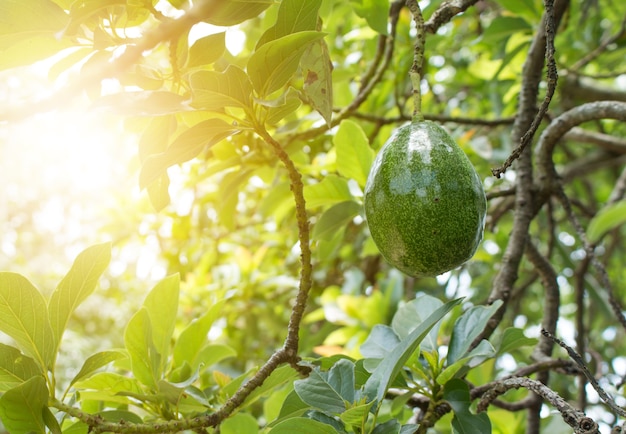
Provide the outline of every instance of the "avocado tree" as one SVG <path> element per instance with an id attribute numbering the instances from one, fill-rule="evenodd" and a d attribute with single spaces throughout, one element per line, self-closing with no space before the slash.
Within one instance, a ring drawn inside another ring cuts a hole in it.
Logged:
<path id="1" fill-rule="evenodd" d="M 0 130 L 22 123 L 35 131 L 43 116 L 72 107 L 122 122 L 136 157 L 133 177 L 142 194 L 122 193 L 99 218 L 101 226 L 50 289 L 36 287 L 23 270 L 43 252 L 34 251 L 24 267 L 3 259 L 0 285 L 0 422 L 8 433 L 153 433 L 176 432 L 267 433 L 458 433 L 621 432 L 626 325 L 623 307 L 624 257 L 626 118 L 626 3 L 612 0 L 449 0 L 445 1 L 387 0 L 1 0 L 0 5 L 0 68 L 6 102 L 0 110 Z M 453 159 L 427 158 L 419 164 L 374 157 L 391 136 L 409 142 L 421 127 L 438 156 L 455 148 Z M 135 245 L 150 245 L 165 270 L 156 283 L 143 281 L 125 267 Z M 362 207 L 378 186 L 367 177 L 382 173 L 389 192 L 409 188 L 409 196 L 380 208 Z M 33 238 L 20 235 L 27 222 L 8 215 L 2 250 L 9 253 Z M 435 184 L 446 213 L 424 219 L 420 190 Z M 16 76 L 25 88 L 34 68 L 48 75 L 41 93 L 15 92 Z M 450 266 L 415 269 L 424 257 L 454 258 Z M 0 147 L 4 161 L 11 161 L 12 139 L 3 133 Z M 395 261 L 397 249 L 413 249 L 412 264 Z M 426 234 L 447 234 L 444 244 L 427 244 Z M 471 181 L 472 196 L 458 194 Z"/>

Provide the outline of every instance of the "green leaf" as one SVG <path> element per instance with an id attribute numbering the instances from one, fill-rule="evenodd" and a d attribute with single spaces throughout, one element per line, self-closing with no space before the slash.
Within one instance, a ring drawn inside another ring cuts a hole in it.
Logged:
<path id="1" fill-rule="evenodd" d="M 216 7 L 212 11 L 212 12 L 206 20 L 208 23 L 220 26 L 232 26 L 257 16 L 275 2 L 274 0 L 221 0 L 215 3 Z"/>
<path id="2" fill-rule="evenodd" d="M 328 47 L 324 39 L 313 42 L 307 49 L 300 62 L 304 80 L 303 89 L 305 98 L 310 105 L 321 114 L 329 128 L 331 127 L 333 98 L 332 75 L 333 66 L 330 57 Z"/>
<path id="3" fill-rule="evenodd" d="M 282 0 L 280 3 L 275 24 L 264 32 L 257 43 L 256 48 L 257 49 L 267 42 L 278 39 L 289 34 L 310 30 L 316 30 L 318 21 L 318 11 L 323 0 L 309 0 L 305 1 L 299 0 Z"/>
<path id="4" fill-rule="evenodd" d="M 270 125 L 274 125 L 287 116 L 295 113 L 302 103 L 301 99 L 293 88 L 289 88 L 288 91 L 279 98 L 279 104 L 273 105 L 264 105 L 267 111 L 267 115 L 265 122 Z"/>
<path id="5" fill-rule="evenodd" d="M 500 66 L 494 74 L 492 79 L 495 80 L 499 77 L 500 73 L 506 69 L 509 65 L 516 57 L 521 51 L 527 49 L 527 46 L 529 46 L 531 41 L 530 38 L 523 40 L 518 44 L 511 49 L 507 51 L 505 55 L 502 59 Z"/>
<path id="6" fill-rule="evenodd" d="M 281 408 L 276 422 L 286 419 L 301 416 L 306 410 L 310 408 L 305 402 L 301 400 L 299 396 L 295 390 L 292 390 L 287 396 L 284 401 Z"/>
<path id="7" fill-rule="evenodd" d="M 0 51 L 0 70 L 2 70 L 29 65 L 40 60 L 50 57 L 64 49 L 72 46 L 71 42 L 65 38 L 59 39 L 52 36 L 35 36 L 30 39 L 16 42 L 9 47 Z M 0 34 L 0 45 L 4 38 Z"/>
<path id="8" fill-rule="evenodd" d="M 113 113 L 122 116 L 156 116 L 182 112 L 190 110 L 186 96 L 182 96 L 172 92 L 162 91 L 147 91 L 127 91 L 100 97 L 93 103 L 91 108 Z"/>
<path id="9" fill-rule="evenodd" d="M 150 318 L 152 336 L 154 345 L 161 359 L 161 366 L 159 372 L 164 372 L 167 361 L 169 356 L 172 337 L 174 330 L 179 301 L 179 293 L 180 279 L 178 274 L 173 274 L 161 280 L 149 293 L 142 305 L 146 308 Z"/>
<path id="10" fill-rule="evenodd" d="M 369 145 L 367 137 L 359 124 L 350 120 L 343 120 L 339 126 L 337 132 L 333 138 L 333 144 L 335 145 L 337 157 L 337 170 L 343 177 L 355 179 L 362 188 L 365 184 L 374 158 L 374 152 Z"/>
<path id="11" fill-rule="evenodd" d="M 189 49 L 187 64 L 188 68 L 212 64 L 222 56 L 225 50 L 225 32 L 213 34 L 197 39 Z"/>
<path id="12" fill-rule="evenodd" d="M 297 417 L 284 420 L 273 427 L 269 432 L 269 434 L 337 434 L 337 431 L 332 426 L 304 417 Z"/>
<path id="13" fill-rule="evenodd" d="M 240 408 L 245 408 L 251 405 L 261 397 L 266 395 L 273 390 L 294 382 L 298 377 L 298 375 L 294 369 L 289 366 L 281 366 L 273 371 L 260 387 L 256 388 L 246 399 Z"/>
<path id="14" fill-rule="evenodd" d="M 590 242 L 595 243 L 601 240 L 601 239 L 605 233 L 625 223 L 626 221 L 626 201 L 620 201 L 604 207 L 592 218 L 587 229 L 587 237 Z"/>
<path id="15" fill-rule="evenodd" d="M 475 367 L 487 360 L 495 356 L 496 352 L 492 345 L 486 340 L 482 340 L 475 348 L 464 356 L 445 368 L 436 378 L 437 383 L 443 385 L 445 384 L 460 372 L 463 374 L 467 372 L 468 369 Z"/>
<path id="16" fill-rule="evenodd" d="M 0 392 L 4 392 L 16 386 L 37 375 L 44 375 L 41 367 L 31 358 L 24 355 L 17 349 L 8 345 L 0 343 Z"/>
<path id="17" fill-rule="evenodd" d="M 259 431 L 258 421 L 251 415 L 247 413 L 239 413 L 223 421 L 220 425 L 220 434 L 257 434 Z"/>
<path id="18" fill-rule="evenodd" d="M 412 300 L 407 303 L 401 304 L 394 316 L 392 320 L 392 328 L 399 338 L 403 339 L 407 336 L 434 311 L 443 305 L 440 300 L 432 296 L 426 294 L 420 293 Z M 439 324 L 436 324 L 429 333 L 423 340 L 421 344 L 423 350 L 428 351 L 433 350 L 438 348 L 437 339 Z"/>
<path id="19" fill-rule="evenodd" d="M 353 403 L 355 400 L 355 372 L 354 374 L 355 367 L 353 362 L 347 359 L 340 359 L 328 372 L 328 382 L 339 394 L 343 400 L 349 403 Z"/>
<path id="20" fill-rule="evenodd" d="M 265 217 L 273 217 L 276 223 L 279 224 L 283 221 L 283 219 L 291 213 L 295 206 L 289 184 L 286 181 L 281 183 L 274 184 L 260 204 L 258 211 Z"/>
<path id="21" fill-rule="evenodd" d="M 471 404 L 469 387 L 463 380 L 455 379 L 448 382 L 444 387 L 444 398 L 450 405 L 454 412 L 454 417 L 452 421 L 452 426 L 454 434 L 491 434 L 491 424 L 487 413 L 483 413 L 476 415 L 471 413 L 469 408 Z"/>
<path id="22" fill-rule="evenodd" d="M 347 410 L 340 415 L 340 419 L 347 425 L 363 426 L 367 420 L 371 408 L 375 401 L 371 401 L 371 402 L 363 404 L 348 408 Z"/>
<path id="23" fill-rule="evenodd" d="M 0 418 L 5 429 L 12 434 L 20 434 L 45 433 L 45 423 L 43 417 L 43 412 L 46 407 L 49 395 L 45 379 L 41 376 L 35 376 L 18 386 L 5 392 L 0 398 Z"/>
<path id="24" fill-rule="evenodd" d="M 178 367 L 182 366 L 185 361 L 191 365 L 192 369 L 197 369 L 199 363 L 198 356 L 202 348 L 207 341 L 207 336 L 215 320 L 221 315 L 224 304 L 224 301 L 220 301 L 212 306 L 204 315 L 199 318 L 195 319 L 182 331 L 175 344 L 173 355 L 174 365 Z"/>
<path id="25" fill-rule="evenodd" d="M 109 8 L 117 6 L 122 7 L 128 2 L 125 0 L 83 0 L 81 1 L 75 1 L 71 3 L 70 12 L 71 21 L 66 31 L 68 33 L 73 35 L 81 25 L 95 18 L 98 18 L 98 15 L 106 16 Z"/>
<path id="26" fill-rule="evenodd" d="M 237 352 L 229 345 L 218 343 L 208 343 L 201 347 L 197 355 L 193 360 L 189 360 L 188 362 L 195 370 L 203 367 L 207 368 L 225 359 L 237 356 Z"/>
<path id="27" fill-rule="evenodd" d="M 136 414 L 129 411 L 123 410 L 108 410 L 96 413 L 105 421 L 114 422 L 119 422 L 123 421 L 128 422 L 135 424 L 138 424 L 143 422 L 142 418 Z"/>
<path id="28" fill-rule="evenodd" d="M 396 376 L 406 361 L 417 348 L 421 342 L 428 333 L 452 308 L 460 303 L 462 299 L 457 299 L 448 302 L 437 309 L 396 346 L 390 354 L 382 360 L 363 386 L 364 394 L 371 400 L 375 400 L 381 403 L 391 383 L 395 380 Z"/>
<path id="29" fill-rule="evenodd" d="M 49 320 L 47 304 L 41 293 L 24 277 L 19 274 L 10 272 L 0 272 L 0 330 L 15 340 L 22 352 L 36 361 L 44 372 L 52 367 L 55 356 L 56 340 Z"/>
<path id="30" fill-rule="evenodd" d="M 316 184 L 306 185 L 304 188 L 304 194 L 307 205 L 310 208 L 314 208 L 320 206 L 330 205 L 350 200 L 353 198 L 348 186 L 347 180 L 334 175 L 328 175 L 320 182 Z"/>
<path id="31" fill-rule="evenodd" d="M 398 335 L 394 332 L 392 328 L 386 325 L 376 324 L 372 329 L 365 341 L 360 348 L 360 352 L 364 357 L 374 359 L 382 359 L 390 353 L 400 341 Z"/>
<path id="32" fill-rule="evenodd" d="M 397 419 L 391 419 L 382 424 L 377 425 L 375 429 L 373 430 L 371 434 L 396 434 L 400 433 L 401 426 Z M 416 431 L 411 431 L 412 434 Z"/>
<path id="33" fill-rule="evenodd" d="M 48 303 L 48 309 L 50 317 L 50 322 L 57 346 L 59 345 L 70 317 L 77 307 L 89 296 L 93 293 L 100 277 L 109 264 L 111 257 L 111 244 L 107 242 L 89 247 L 83 251 L 76 257 L 70 270 L 64 277 L 53 292 Z"/>
<path id="34" fill-rule="evenodd" d="M 355 386 L 354 363 L 347 359 L 341 359 L 327 372 L 322 372 L 318 366 L 312 371 L 307 379 L 294 381 L 294 389 L 302 401 L 308 404 L 312 407 L 331 414 L 342 414 L 346 409 L 346 403 L 353 403 L 355 399 Z"/>
<path id="35" fill-rule="evenodd" d="M 50 0 L 31 0 L 27 1 L 17 0 L 3 0 L 0 4 L 0 50 L 4 49 L 14 41 L 21 39 L 27 39 L 39 33 L 48 33 L 52 34 L 61 30 L 67 25 L 69 18 L 67 14 L 56 4 Z"/>
<path id="36" fill-rule="evenodd" d="M 64 37 L 59 37 L 59 33 L 65 28 L 69 20 L 68 16 L 57 4 L 49 0 L 3 0 L 0 4 L 0 70 L 28 64 L 48 57 L 71 45 L 71 41 Z"/>
<path id="37" fill-rule="evenodd" d="M 74 423 L 68 422 L 66 423 L 65 428 L 63 432 L 63 434 L 89 434 L 89 426 L 83 422 L 79 421 Z"/>
<path id="38" fill-rule="evenodd" d="M 138 394 L 142 392 L 141 384 L 134 378 L 130 378 L 127 376 L 111 372 L 100 372 L 77 382 L 74 385 L 77 389 L 81 390 L 81 399 L 86 398 L 83 391 L 92 390 L 106 392 L 106 396 L 115 396 L 122 392 L 132 392 Z M 127 401 L 125 398 L 121 402 Z"/>
<path id="39" fill-rule="evenodd" d="M 278 39 L 266 43 L 253 53 L 247 64 L 247 70 L 254 88 L 261 97 L 265 97 L 282 87 L 288 82 L 297 70 L 301 58 L 310 44 L 324 37 L 324 33 L 313 31 L 304 31 L 287 35 Z"/>
<path id="40" fill-rule="evenodd" d="M 482 41 L 489 43 L 495 43 L 502 39 L 506 38 L 515 33 L 530 31 L 532 30 L 532 26 L 525 20 L 519 17 L 502 16 L 500 17 L 496 17 L 485 30 L 482 35 Z"/>
<path id="41" fill-rule="evenodd" d="M 352 5 L 355 12 L 359 17 L 364 18 L 372 29 L 381 34 L 387 34 L 387 24 L 390 6 L 388 0 L 351 0 Z"/>
<path id="42" fill-rule="evenodd" d="M 345 201 L 334 205 L 324 212 L 321 216 L 318 222 L 314 225 L 312 236 L 314 240 L 321 240 L 330 241 L 336 233 L 340 230 L 357 215 L 358 215 L 362 208 L 360 204 L 354 201 Z"/>
<path id="43" fill-rule="evenodd" d="M 154 117 L 150 118 L 149 122 L 143 131 L 139 140 L 139 158 L 142 163 L 151 155 L 164 152 L 169 144 L 171 135 L 175 132 L 178 124 L 175 115 L 166 115 L 161 117 Z"/>
<path id="44" fill-rule="evenodd" d="M 135 64 L 119 76 L 120 83 L 124 86 L 135 86 L 148 91 L 158 91 L 163 87 L 164 78 L 161 71 L 155 67 L 142 64 Z M 182 109 L 187 109 L 184 105 Z M 156 98 L 153 95 L 152 98 Z"/>
<path id="45" fill-rule="evenodd" d="M 404 424 L 406 425 L 402 425 L 398 434 L 414 434 L 418 429 L 419 425 L 415 424 Z M 380 433 L 374 432 L 371 434 L 378 434 Z"/>
<path id="46" fill-rule="evenodd" d="M 537 2 L 533 0 L 499 0 L 499 4 L 504 8 L 516 15 L 520 15 L 526 17 L 530 19 L 537 19 L 541 17 L 541 12 L 536 6 Z"/>
<path id="47" fill-rule="evenodd" d="M 148 157 L 141 168 L 140 177 L 140 187 L 145 188 L 153 182 L 165 172 L 168 167 L 185 162 L 194 158 L 204 149 L 211 146 L 236 132 L 237 128 L 220 119 L 211 119 L 201 122 L 189 128 L 179 135 L 172 143 L 165 152 Z"/>
<path id="48" fill-rule="evenodd" d="M 163 173 L 153 181 L 147 186 L 147 190 L 149 197 L 151 203 L 156 212 L 160 211 L 170 204 L 171 199 L 169 193 L 170 180 L 167 173 Z"/>
<path id="49" fill-rule="evenodd" d="M 84 362 L 80 370 L 70 382 L 70 386 L 77 382 L 85 380 L 94 374 L 96 370 L 116 360 L 127 357 L 127 356 L 124 352 L 117 350 L 109 350 L 96 353 L 88 357 Z"/>
<path id="50" fill-rule="evenodd" d="M 42 411 L 42 417 L 45 424 L 51 434 L 63 434 L 63 430 L 62 430 L 58 420 L 57 420 L 55 416 L 52 412 L 49 407 L 45 406 Z"/>
<path id="51" fill-rule="evenodd" d="M 529 338 L 525 336 L 523 330 L 516 328 L 511 327 L 504 330 L 503 335 L 497 350 L 499 354 L 504 354 L 509 353 L 513 350 L 525 346 L 532 346 L 536 344 L 538 340 L 535 338 Z"/>
<path id="52" fill-rule="evenodd" d="M 345 430 L 345 426 L 342 421 L 337 419 L 317 410 L 311 410 L 306 413 L 307 417 L 314 420 L 324 424 L 329 425 L 334 428 L 334 432 L 338 434 L 347 434 L 347 431 Z"/>
<path id="53" fill-rule="evenodd" d="M 183 405 L 187 409 L 193 408 L 197 411 L 206 411 L 206 409 L 211 407 L 210 403 L 203 397 L 200 394 L 192 392 L 193 388 L 188 388 L 189 384 L 182 385 L 180 384 L 174 384 L 163 380 L 158 381 L 158 390 L 157 399 L 161 401 L 165 401 L 177 407 L 182 413 L 183 409 Z M 197 379 L 197 377 L 191 379 L 190 383 Z"/>
<path id="54" fill-rule="evenodd" d="M 489 320 L 502 304 L 502 300 L 498 300 L 491 305 L 487 306 L 475 306 L 465 311 L 455 322 L 451 338 L 447 356 L 448 363 L 452 364 L 465 355 L 472 343 L 483 331 Z"/>
<path id="55" fill-rule="evenodd" d="M 131 365 L 134 376 L 142 383 L 154 389 L 161 376 L 160 368 L 161 364 L 161 360 L 160 355 L 154 345 L 152 335 L 152 326 L 150 316 L 146 307 L 142 307 L 131 319 L 128 324 L 125 331 L 124 336 L 125 345 L 131 359 Z"/>
<path id="56" fill-rule="evenodd" d="M 198 109 L 207 110 L 222 111 L 224 107 L 234 107 L 247 108 L 251 107 L 252 84 L 244 71 L 236 66 L 230 65 L 224 72 L 210 71 L 198 71 L 191 73 L 189 80 L 193 96 L 193 100 L 192 105 Z"/>
<path id="57" fill-rule="evenodd" d="M 219 187 L 217 195 L 220 199 L 219 203 L 215 207 L 218 217 L 220 223 L 230 231 L 235 230 L 236 217 L 237 213 L 237 205 L 239 201 L 239 192 L 241 188 L 253 174 L 253 171 L 245 167 L 237 172 L 227 173 L 222 180 Z"/>

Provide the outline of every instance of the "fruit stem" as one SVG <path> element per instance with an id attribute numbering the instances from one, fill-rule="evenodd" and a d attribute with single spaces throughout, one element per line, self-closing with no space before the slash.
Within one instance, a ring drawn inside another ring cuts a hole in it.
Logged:
<path id="1" fill-rule="evenodd" d="M 423 15 L 417 0 L 406 0 L 406 4 L 412 15 L 415 23 L 417 36 L 414 49 L 414 59 L 409 73 L 413 90 L 414 105 L 413 118 L 414 122 L 424 120 L 421 110 L 421 90 L 420 86 L 421 82 L 421 73 L 423 65 L 425 42 L 424 22 Z"/>

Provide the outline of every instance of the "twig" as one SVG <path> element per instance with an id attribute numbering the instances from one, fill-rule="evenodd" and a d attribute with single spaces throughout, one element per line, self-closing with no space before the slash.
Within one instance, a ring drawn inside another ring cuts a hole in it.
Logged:
<path id="1" fill-rule="evenodd" d="M 615 413 L 623 418 L 626 417 L 626 410 L 618 406 L 615 402 L 598 383 L 593 375 L 586 366 L 581 356 L 569 346 L 552 334 L 545 330 L 542 330 L 542 334 L 552 340 L 567 351 L 568 354 L 572 359 L 580 368 L 591 385 L 601 398 Z"/>
<path id="2" fill-rule="evenodd" d="M 514 121 L 513 117 L 494 119 L 471 118 L 451 116 L 432 114 L 425 113 L 427 114 L 423 114 L 424 119 L 434 121 L 440 123 L 453 123 L 461 125 L 474 125 L 492 127 L 507 125 L 511 125 Z M 383 125 L 398 123 L 411 120 L 412 116 L 402 115 L 388 118 L 371 114 L 359 112 L 351 113 L 351 117 L 352 117 Z"/>
<path id="3" fill-rule="evenodd" d="M 590 256 L 586 256 L 578 265 L 574 274 L 575 279 L 574 283 L 576 308 L 575 318 L 576 326 L 576 343 L 577 349 L 580 354 L 584 354 L 587 352 L 586 347 L 586 334 L 585 315 L 587 311 L 585 301 L 585 275 L 588 271 L 591 261 Z M 587 403 L 587 395 L 585 390 L 587 383 L 585 375 L 581 372 L 577 386 L 578 392 L 578 408 L 584 410 Z M 553 335 L 557 331 L 552 331 Z"/>
<path id="4" fill-rule="evenodd" d="M 455 16 L 463 12 L 478 2 L 478 0 L 451 0 L 447 1 L 444 1 L 441 5 L 431 16 L 424 25 L 424 31 L 434 34 L 442 25 L 447 23 Z"/>
<path id="5" fill-rule="evenodd" d="M 306 306 L 312 283 L 312 270 L 310 241 L 309 222 L 306 211 L 306 205 L 303 190 L 302 176 L 291 159 L 280 144 L 261 126 L 257 128 L 257 132 L 273 150 L 287 170 L 290 181 L 290 187 L 294 198 L 296 210 L 296 218 L 298 226 L 298 234 L 301 253 L 301 270 L 299 288 L 288 326 L 288 335 L 285 341 L 284 348 L 290 358 L 296 358 L 298 353 L 298 345 L 300 325 Z M 292 365 L 297 368 L 295 361 Z M 302 373 L 307 374 L 308 370 Z"/>
<path id="6" fill-rule="evenodd" d="M 607 202 L 608 204 L 612 204 L 617 202 L 623 199 L 626 194 L 626 168 L 625 166 L 621 173 L 616 182 Z"/>
<path id="7" fill-rule="evenodd" d="M 520 157 L 524 149 L 529 145 L 546 113 L 557 86 L 558 74 L 556 63 L 554 56 L 555 53 L 554 40 L 556 32 L 556 24 L 554 6 L 554 0 L 544 0 L 545 12 L 542 21 L 545 27 L 545 39 L 546 47 L 545 56 L 547 63 L 547 90 L 543 101 L 537 113 L 528 129 L 521 139 L 519 144 L 513 151 L 501 167 L 492 169 L 493 175 L 498 178 Z"/>
<path id="8" fill-rule="evenodd" d="M 372 63 L 368 71 L 364 76 L 366 79 L 362 83 L 358 93 L 349 105 L 341 109 L 337 115 L 333 117 L 330 126 L 331 128 L 339 125 L 341 121 L 351 116 L 367 99 L 375 87 L 380 81 L 389 66 L 394 53 L 395 37 L 400 10 L 402 6 L 402 1 L 394 1 L 391 5 L 389 14 L 390 28 L 390 35 L 380 37 L 385 39 L 384 49 L 385 47 L 384 56 L 376 55 L 375 61 L 383 63 Z M 330 128 L 326 125 L 310 129 L 306 131 L 294 134 L 286 138 L 286 144 L 296 141 L 306 141 L 325 133 Z M 374 70 L 375 74 L 371 75 Z"/>
<path id="9" fill-rule="evenodd" d="M 557 274 L 547 258 L 541 254 L 532 241 L 528 241 L 526 247 L 526 255 L 537 271 L 545 288 L 544 307 L 543 311 L 542 328 L 555 334 L 556 326 L 559 316 L 560 296 L 559 287 L 557 281 Z M 553 343 L 549 338 L 541 337 L 533 355 L 534 360 L 543 360 L 550 357 L 553 349 Z"/>
<path id="10" fill-rule="evenodd" d="M 589 103 L 576 107 L 564 113 L 555 119 L 544 131 L 539 140 L 537 148 L 538 164 L 541 170 L 541 177 L 544 188 L 555 191 L 579 237 L 583 244 L 586 254 L 592 258 L 592 263 L 599 273 L 601 283 L 607 292 L 613 310 L 622 327 L 626 330 L 626 322 L 620 302 L 615 296 L 605 267 L 594 255 L 594 248 L 587 239 L 585 231 L 572 209 L 569 199 L 565 193 L 561 183 L 558 179 L 552 158 L 553 151 L 560 138 L 568 131 L 574 127 L 586 121 L 601 119 L 613 119 L 626 121 L 626 103 L 618 101 L 598 101 L 600 102 Z"/>
<path id="11" fill-rule="evenodd" d="M 50 96 L 42 100 L 17 107 L 12 107 L 0 114 L 0 121 L 17 121 L 25 119 L 35 114 L 50 111 L 58 108 L 60 104 L 66 104 L 81 94 L 82 91 L 95 83 L 99 83 L 106 78 L 117 77 L 141 59 L 144 53 L 151 50 L 160 43 L 164 41 L 175 40 L 195 24 L 206 19 L 212 15 L 219 2 L 215 0 L 198 1 L 181 18 L 163 21 L 154 29 L 148 32 L 134 45 L 128 45 L 123 53 L 109 63 L 97 69 L 93 69 L 90 74 L 84 75 L 79 79 Z"/>
<path id="12" fill-rule="evenodd" d="M 514 283 L 517 279 L 519 266 L 525 247 L 530 223 L 536 212 L 540 201 L 533 190 L 532 173 L 532 166 L 530 148 L 526 148 L 520 155 L 516 172 L 515 209 L 513 228 L 502 259 L 502 265 L 494 280 L 491 293 L 488 299 L 488 303 L 492 303 L 496 300 L 502 300 L 503 304 L 491 318 L 482 334 L 473 341 L 472 348 L 482 340 L 489 337 L 503 318 Z M 519 141 L 524 133 L 529 129 L 535 116 L 535 110 L 546 50 L 546 26 L 542 26 L 538 31 L 531 45 L 523 69 L 523 78 L 519 101 L 519 106 L 513 127 L 512 137 L 514 142 Z M 554 24 L 556 28 L 569 4 L 567 0 L 557 0 L 555 3 Z M 543 21 L 547 19 L 544 14 Z"/>
<path id="13" fill-rule="evenodd" d="M 561 414 L 563 420 L 575 430 L 575 433 L 582 434 L 599 434 L 598 425 L 594 420 L 586 416 L 580 411 L 574 408 L 555 392 L 542 383 L 538 381 L 525 377 L 517 377 L 499 381 L 494 387 L 484 394 L 478 405 L 477 410 L 479 412 L 485 411 L 494 399 L 512 389 L 524 388 L 529 390 L 540 396 L 554 406 Z"/>
<path id="14" fill-rule="evenodd" d="M 412 121 L 420 121 L 424 119 L 421 107 L 421 79 L 423 71 L 423 64 L 425 44 L 425 40 L 424 21 L 421 9 L 417 0 L 406 0 L 406 4 L 412 14 L 416 29 L 416 41 L 414 45 L 414 56 L 412 65 L 409 72 L 412 86 L 412 90 L 414 102 Z"/>
<path id="15" fill-rule="evenodd" d="M 598 271 L 600 278 L 600 282 L 607 293 L 610 304 L 616 317 L 625 331 L 626 329 L 626 318 L 620 302 L 615 295 L 605 265 L 595 257 L 595 246 L 588 241 L 584 228 L 573 211 L 571 204 L 561 185 L 559 183 L 557 190 L 558 197 L 566 213 L 580 240 L 582 241 L 585 254 L 590 257 L 593 265 Z"/>
<path id="16" fill-rule="evenodd" d="M 621 38 L 626 32 L 626 16 L 622 22 L 619 30 L 613 35 L 607 38 L 599 44 L 596 48 L 580 59 L 570 67 L 566 70 L 576 72 L 592 61 L 604 52 L 605 52 L 607 48 Z"/>

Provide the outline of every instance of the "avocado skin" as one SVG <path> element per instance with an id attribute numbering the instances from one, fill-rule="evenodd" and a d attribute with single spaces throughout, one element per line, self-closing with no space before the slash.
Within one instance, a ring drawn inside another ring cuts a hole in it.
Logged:
<path id="1" fill-rule="evenodd" d="M 419 121 L 398 128 L 380 150 L 374 161 L 365 186 L 364 199 L 365 216 L 373 239 L 384 258 L 392 265 L 404 273 L 413 277 L 436 276 L 462 265 L 474 255 L 482 239 L 486 212 L 486 199 L 481 180 L 466 155 L 445 130 L 436 123 L 429 121 Z"/>

